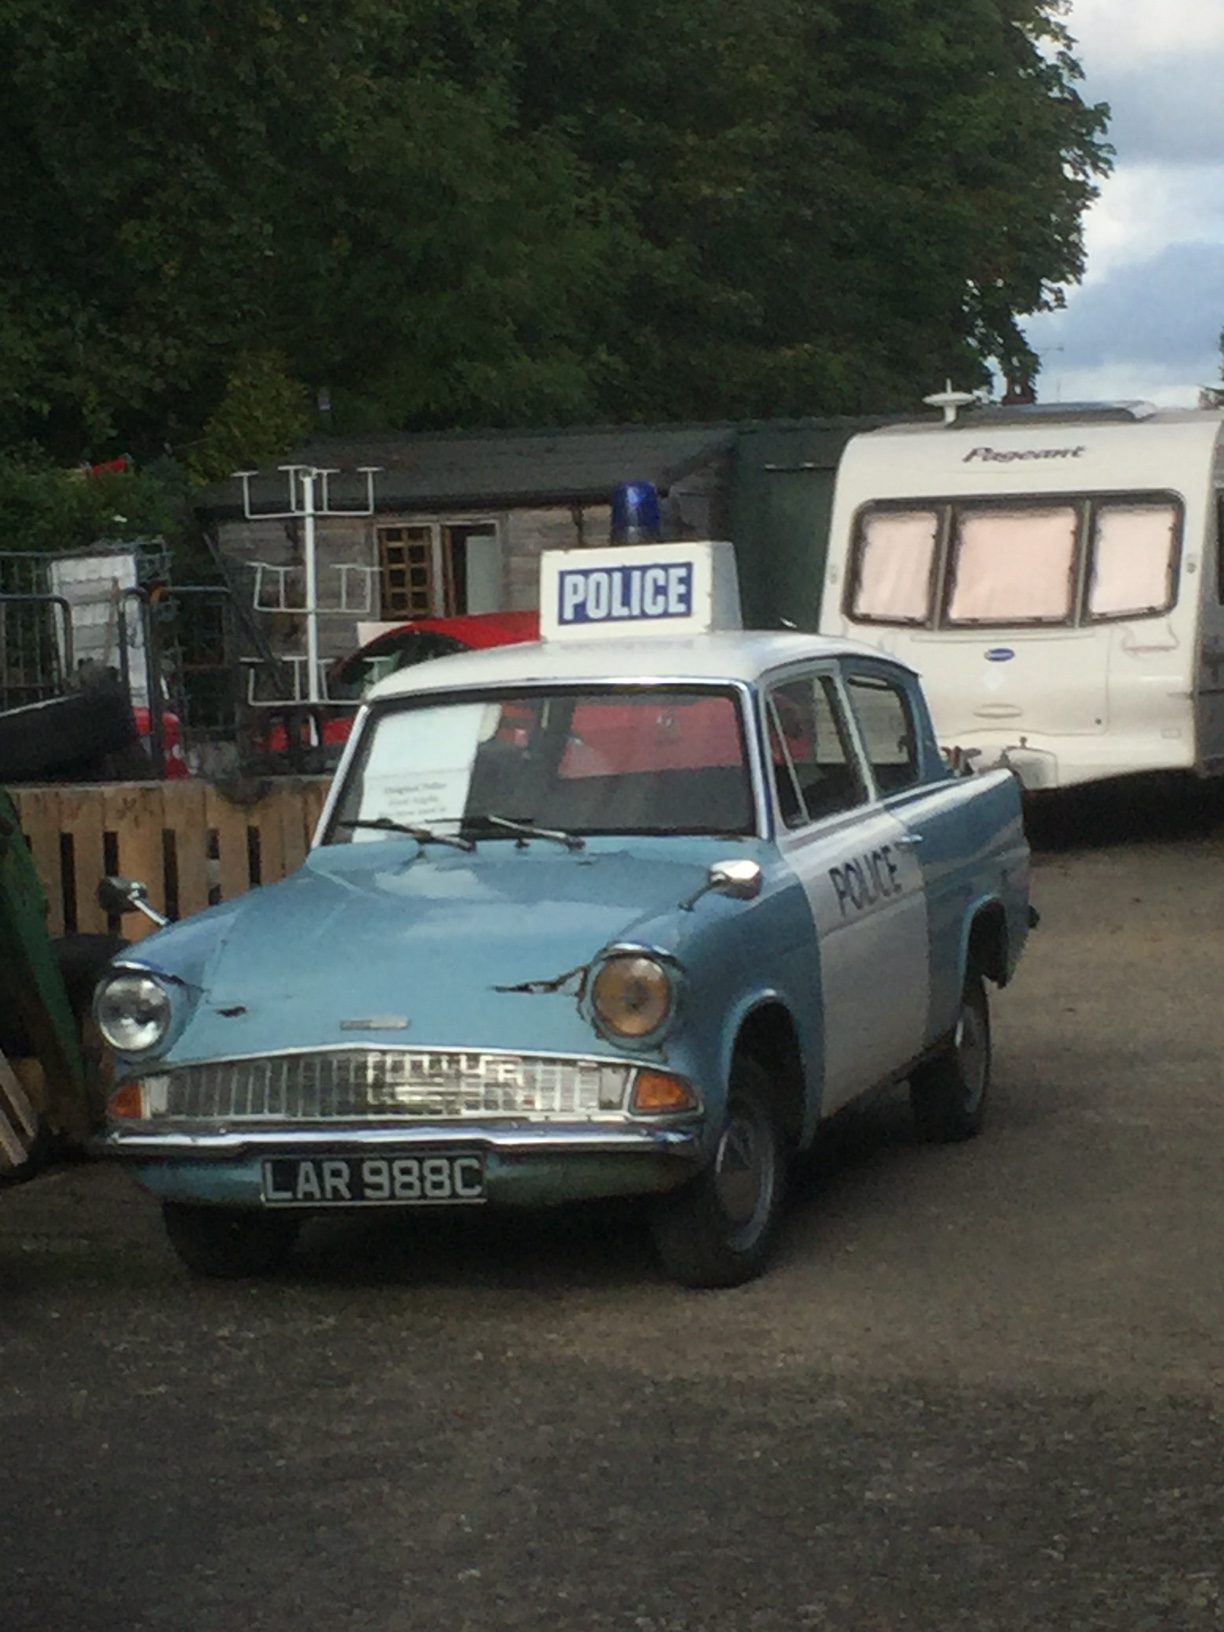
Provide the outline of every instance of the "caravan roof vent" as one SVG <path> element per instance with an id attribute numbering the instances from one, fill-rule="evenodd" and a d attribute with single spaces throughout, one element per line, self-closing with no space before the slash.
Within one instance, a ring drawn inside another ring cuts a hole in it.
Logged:
<path id="1" fill-rule="evenodd" d="M 1120 400 L 1119 401 L 1038 403 L 1011 406 L 989 405 L 982 407 L 974 417 L 975 421 L 1022 424 L 1037 420 L 1044 423 L 1057 422 L 1090 421 L 1103 422 L 1144 421 L 1157 413 L 1156 404 L 1141 400 Z"/>

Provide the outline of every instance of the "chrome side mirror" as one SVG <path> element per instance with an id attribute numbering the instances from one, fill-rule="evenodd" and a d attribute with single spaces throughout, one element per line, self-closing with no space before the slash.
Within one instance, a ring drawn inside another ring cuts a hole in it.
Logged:
<path id="1" fill-rule="evenodd" d="M 733 858 L 713 863 L 710 867 L 706 881 L 691 897 L 680 903 L 680 910 L 691 911 L 698 900 L 708 893 L 719 893 L 738 900 L 754 900 L 761 892 L 763 874 L 760 865 L 751 859 Z"/>
<path id="2" fill-rule="evenodd" d="M 149 904 L 147 887 L 140 881 L 130 880 L 114 875 L 103 877 L 97 887 L 97 900 L 108 916 L 121 916 L 134 910 L 140 912 L 158 927 L 165 927 L 171 920 Z"/>

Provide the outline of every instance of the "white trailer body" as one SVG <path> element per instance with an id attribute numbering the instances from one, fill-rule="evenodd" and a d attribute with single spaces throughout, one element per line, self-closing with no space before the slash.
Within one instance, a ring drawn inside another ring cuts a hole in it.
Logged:
<path id="1" fill-rule="evenodd" d="M 1221 560 L 1222 413 L 1120 404 L 981 410 L 951 425 L 907 424 L 862 433 L 848 443 L 838 471 L 822 600 L 820 631 L 869 641 L 920 671 L 942 746 L 976 753 L 978 766 L 1010 762 L 1029 788 L 1054 788 L 1137 772 L 1187 768 L 1204 775 L 1224 772 L 1224 564 Z"/>

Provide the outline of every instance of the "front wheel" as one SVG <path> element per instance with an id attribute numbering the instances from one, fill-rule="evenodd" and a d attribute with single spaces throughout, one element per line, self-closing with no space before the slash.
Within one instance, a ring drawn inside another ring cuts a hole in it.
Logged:
<path id="1" fill-rule="evenodd" d="M 967 976 L 955 1029 L 949 1042 L 937 1056 L 915 1070 L 910 1079 L 911 1105 L 920 1135 L 931 1142 L 956 1142 L 975 1136 L 980 1131 L 984 1118 L 991 1066 L 991 1048 L 988 998 L 981 975 L 972 969 Z"/>
<path id="2" fill-rule="evenodd" d="M 767 1075 L 753 1060 L 742 1056 L 733 1065 L 725 1118 L 712 1164 L 692 1181 L 656 1202 L 651 1224 L 655 1246 L 664 1269 L 677 1283 L 698 1288 L 723 1288 L 741 1284 L 762 1273 L 772 1249 L 782 1215 L 786 1174 L 785 1148 Z"/>
<path id="3" fill-rule="evenodd" d="M 299 1220 L 291 1215 L 247 1209 L 168 1202 L 163 1204 L 163 1220 L 171 1244 L 184 1265 L 195 1274 L 212 1278 L 237 1279 L 267 1274 L 280 1267 L 289 1258 L 298 1232 Z"/>

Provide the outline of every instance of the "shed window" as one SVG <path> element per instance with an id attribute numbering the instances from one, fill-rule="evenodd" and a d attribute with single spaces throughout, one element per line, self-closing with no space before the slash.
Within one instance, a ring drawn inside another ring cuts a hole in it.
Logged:
<path id="1" fill-rule="evenodd" d="M 1171 503 L 1103 504 L 1096 509 L 1092 541 L 1092 566 L 1088 590 L 1088 615 L 1097 619 L 1140 615 L 1167 609 L 1171 604 L 1177 530 L 1177 511 Z"/>
<path id="2" fill-rule="evenodd" d="M 924 623 L 929 617 L 931 590 L 939 527 L 938 513 L 928 510 L 900 511 L 872 511 L 862 520 L 851 611 L 853 616 L 887 622 Z"/>
<path id="3" fill-rule="evenodd" d="M 1069 621 L 1073 611 L 1078 512 L 1074 506 L 1015 509 L 964 507 L 957 512 L 949 579 L 947 617 L 951 624 L 993 624 L 1058 623 Z"/>

